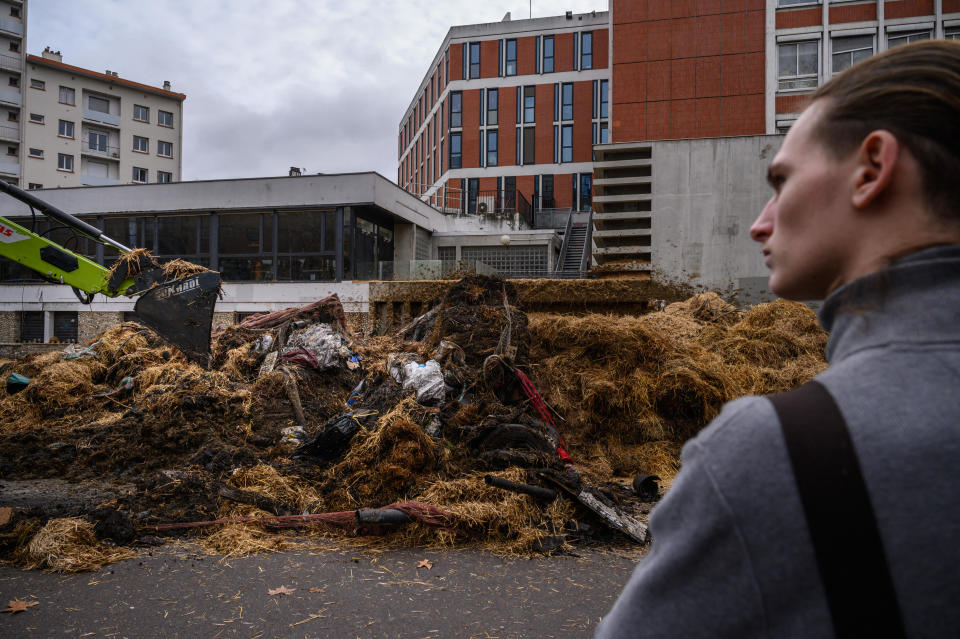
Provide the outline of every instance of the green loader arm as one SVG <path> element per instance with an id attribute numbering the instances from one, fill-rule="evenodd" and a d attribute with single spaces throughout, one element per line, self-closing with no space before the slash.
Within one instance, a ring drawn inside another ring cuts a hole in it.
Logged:
<path id="1" fill-rule="evenodd" d="M 133 278 L 127 278 L 116 290 L 111 290 L 108 285 L 108 269 L 85 257 L 77 254 L 29 230 L 18 224 L 0 216 L 0 255 L 18 263 L 38 273 L 51 282 L 66 284 L 92 295 L 98 293 L 113 297 L 125 294 L 134 284 Z"/>
<path id="2" fill-rule="evenodd" d="M 170 280 L 161 266 L 148 256 L 142 261 L 138 258 L 137 267 L 114 273 L 93 261 L 0 216 L 0 255 L 31 269 L 51 282 L 70 285 L 81 302 L 88 305 L 97 292 L 110 297 L 139 295 L 134 310 L 141 322 L 178 348 L 191 360 L 205 367 L 210 365 L 210 335 L 215 303 L 220 291 L 220 273 L 205 271 Z M 81 234 L 103 245 L 112 247 L 122 253 L 130 253 L 131 249 L 107 237 L 97 228 L 64 212 L 15 186 L 0 181 L 0 190 Z"/>

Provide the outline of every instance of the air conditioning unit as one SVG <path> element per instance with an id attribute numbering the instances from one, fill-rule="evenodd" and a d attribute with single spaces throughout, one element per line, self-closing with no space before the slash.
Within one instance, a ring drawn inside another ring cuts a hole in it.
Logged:
<path id="1" fill-rule="evenodd" d="M 493 195 L 478 196 L 477 207 L 478 213 L 486 213 L 495 211 L 495 196 Z"/>
<path id="2" fill-rule="evenodd" d="M 112 155 L 113 158 L 119 158 L 119 152 L 113 152 Z"/>

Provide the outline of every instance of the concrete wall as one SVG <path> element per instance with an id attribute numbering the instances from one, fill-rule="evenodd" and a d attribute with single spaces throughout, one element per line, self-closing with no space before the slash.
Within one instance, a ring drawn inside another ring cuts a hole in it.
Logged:
<path id="1" fill-rule="evenodd" d="M 768 165 L 779 148 L 784 136 L 772 135 L 653 142 L 652 261 L 658 277 L 713 289 L 743 289 L 740 298 L 744 304 L 773 299 L 766 287 L 767 272 L 759 245 L 750 239 L 748 230 L 772 194 L 765 178 Z"/>
<path id="2" fill-rule="evenodd" d="M 123 312 L 113 312 L 93 313 L 89 312 L 87 313 L 78 313 L 77 318 L 77 343 L 84 344 L 92 340 L 105 331 L 123 321 Z"/>

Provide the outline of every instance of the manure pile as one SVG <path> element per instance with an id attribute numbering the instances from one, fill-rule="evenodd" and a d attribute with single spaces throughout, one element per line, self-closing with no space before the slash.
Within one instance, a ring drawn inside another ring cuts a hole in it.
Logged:
<path id="1" fill-rule="evenodd" d="M 128 556 L 126 545 L 156 542 L 156 536 L 190 536 L 214 552 L 234 554 L 281 549 L 322 536 L 350 536 L 371 545 L 475 545 L 502 553 L 548 552 L 581 541 L 620 543 L 623 539 L 572 498 L 543 499 L 489 485 L 490 477 L 543 487 L 586 491 L 611 508 L 642 521 L 650 507 L 627 488 L 636 475 L 653 474 L 669 482 L 678 470 L 679 449 L 733 397 L 791 389 L 824 369 L 825 336 L 811 311 L 802 305 L 780 301 L 739 311 L 714 294 L 701 294 L 645 316 L 524 314 L 510 281 L 469 274 L 452 287 L 441 304 L 392 337 L 354 338 L 335 296 L 301 308 L 252 317 L 214 336 L 211 370 L 198 368 L 149 330 L 134 323 L 119 324 L 87 346 L 0 363 L 4 381 L 13 372 L 31 379 L 19 394 L 0 391 L 0 485 L 54 479 L 116 487 L 108 500 L 11 504 L 0 490 L 0 556 L 27 566 L 69 571 L 88 569 Z M 406 527 L 361 523 L 357 511 L 389 507 L 413 520 Z M 191 528 L 169 528 L 170 523 L 219 522 Z M 16 506 L 5 522 L 2 506 Z"/>

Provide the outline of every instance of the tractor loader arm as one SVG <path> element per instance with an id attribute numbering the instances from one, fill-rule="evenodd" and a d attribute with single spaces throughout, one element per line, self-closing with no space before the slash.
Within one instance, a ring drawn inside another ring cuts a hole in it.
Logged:
<path id="1" fill-rule="evenodd" d="M 182 351 L 190 359 L 205 367 L 209 367 L 210 349 L 209 340 L 215 303 L 220 289 L 220 275 L 215 272 L 202 272 L 172 279 L 149 257 L 141 261 L 136 269 L 111 271 L 82 255 L 76 253 L 0 215 L 0 255 L 36 272 L 50 282 L 70 285 L 82 303 L 90 303 L 97 292 L 109 297 L 140 295 L 134 310 L 143 323 Z M 52 206 L 15 186 L 0 181 L 0 190 L 70 228 L 78 234 L 115 249 L 122 254 L 131 253 L 131 249 L 106 236 L 98 229 Z"/>

